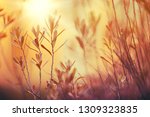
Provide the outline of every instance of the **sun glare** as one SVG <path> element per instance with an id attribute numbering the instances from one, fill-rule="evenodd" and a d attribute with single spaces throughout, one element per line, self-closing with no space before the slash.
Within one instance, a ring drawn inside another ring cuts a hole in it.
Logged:
<path id="1" fill-rule="evenodd" d="M 51 9 L 52 9 L 52 0 L 27 0 L 25 3 L 25 9 L 24 9 L 26 14 L 28 17 L 29 18 L 34 20 L 35 21 L 37 22 L 35 23 L 39 23 L 43 22 L 44 19 L 48 17 L 49 14 Z"/>

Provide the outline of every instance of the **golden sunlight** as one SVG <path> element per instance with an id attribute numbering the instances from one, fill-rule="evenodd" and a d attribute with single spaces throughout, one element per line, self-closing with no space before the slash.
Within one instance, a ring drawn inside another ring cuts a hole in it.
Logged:
<path id="1" fill-rule="evenodd" d="M 27 17 L 31 20 L 31 19 L 35 21 L 36 19 L 36 23 L 40 23 L 40 24 L 48 17 L 49 13 L 52 8 L 52 0 L 27 0 L 25 3 L 24 7 L 24 11 Z"/>
<path id="2" fill-rule="evenodd" d="M 0 99 L 46 99 L 70 100 L 109 99 L 150 99 L 150 53 L 146 52 L 150 49 L 150 9 L 148 0 L 0 0 Z"/>

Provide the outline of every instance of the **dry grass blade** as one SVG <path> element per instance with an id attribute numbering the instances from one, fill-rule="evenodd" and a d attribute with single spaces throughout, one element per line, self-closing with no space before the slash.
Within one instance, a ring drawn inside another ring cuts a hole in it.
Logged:
<path id="1" fill-rule="evenodd" d="M 1 12 L 5 9 L 0 8 L 0 12 Z"/>
<path id="2" fill-rule="evenodd" d="M 45 49 L 52 57 L 52 54 L 49 49 L 47 49 L 42 43 L 41 46 L 44 50 Z"/>
<path id="3" fill-rule="evenodd" d="M 27 47 L 32 50 L 36 52 L 38 52 L 38 51 L 34 49 L 27 44 L 26 45 Z"/>
<path id="4" fill-rule="evenodd" d="M 60 49 L 65 45 L 67 41 L 66 41 L 58 47 L 55 51 L 56 52 Z"/>
<path id="5" fill-rule="evenodd" d="M 18 60 L 15 58 L 13 58 L 14 62 L 17 64 L 19 64 Z"/>
<path id="6" fill-rule="evenodd" d="M 106 58 L 101 56 L 100 58 L 102 59 L 111 65 L 113 64 L 106 59 Z"/>
<path id="7" fill-rule="evenodd" d="M 64 28 L 62 31 L 57 34 L 57 39 L 65 30 Z"/>
<path id="8" fill-rule="evenodd" d="M 72 82 L 76 73 L 76 69 L 74 68 L 68 79 L 66 79 L 66 83 L 68 83 Z"/>
<path id="9" fill-rule="evenodd" d="M 76 39 L 78 42 L 81 48 L 84 49 L 85 47 L 84 48 L 84 43 L 81 38 L 77 36 Z"/>
<path id="10" fill-rule="evenodd" d="M 0 39 L 2 39 L 6 37 L 7 35 L 4 33 L 0 32 Z"/>

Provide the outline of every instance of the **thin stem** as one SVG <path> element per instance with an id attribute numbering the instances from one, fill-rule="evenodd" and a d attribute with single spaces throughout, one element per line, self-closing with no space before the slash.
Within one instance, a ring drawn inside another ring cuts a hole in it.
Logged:
<path id="1" fill-rule="evenodd" d="M 30 87 L 30 85 L 27 78 L 25 73 L 23 69 L 21 69 L 24 77 L 27 85 L 28 87 L 29 89 Z"/>
<path id="2" fill-rule="evenodd" d="M 42 80 L 42 73 L 40 68 L 39 73 L 39 97 L 41 97 L 41 92 Z"/>
<path id="3" fill-rule="evenodd" d="M 55 55 L 54 50 L 54 46 L 52 44 L 52 51 L 51 60 L 52 58 L 51 63 L 51 75 L 50 82 L 53 78 L 53 74 L 54 64 L 54 53 Z"/>
<path id="4" fill-rule="evenodd" d="M 126 16 L 128 20 L 131 32 L 131 34 L 133 42 L 135 48 L 135 52 L 138 64 L 139 69 L 141 73 L 142 74 L 143 74 L 141 67 L 140 61 L 138 55 L 137 48 L 134 36 L 133 32 L 134 33 L 132 30 L 131 20 L 130 19 L 126 8 L 124 4 L 124 8 Z M 143 76 L 144 75 L 142 75 L 142 76 Z"/>
<path id="5" fill-rule="evenodd" d="M 28 80 L 30 87 L 32 87 L 31 85 L 31 81 L 29 73 L 29 70 L 26 57 L 25 54 L 24 50 L 21 46 L 21 49 L 22 51 L 25 64 L 26 67 L 24 68 L 26 68 Z M 33 88 L 31 88 L 31 89 L 32 89 Z"/>
<path id="6" fill-rule="evenodd" d="M 27 61 L 24 50 L 21 45 L 21 51 L 22 51 L 25 64 L 26 68 L 25 66 L 27 72 L 27 77 L 24 78 L 26 79 L 28 83 L 29 91 L 27 92 L 31 92 L 31 95 L 32 93 L 35 100 L 37 98 L 37 94 L 36 96 L 33 90 L 30 77 L 29 73 L 29 69 L 28 66 Z M 24 72 L 24 76 L 26 76 L 25 74 Z"/>

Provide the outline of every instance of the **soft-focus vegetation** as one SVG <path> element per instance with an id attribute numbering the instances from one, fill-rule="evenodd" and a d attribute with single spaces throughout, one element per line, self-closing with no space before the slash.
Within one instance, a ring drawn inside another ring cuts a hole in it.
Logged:
<path id="1" fill-rule="evenodd" d="M 12 74 L 7 79 L 7 86 L 0 85 L 0 98 L 3 99 L 75 99 L 150 99 L 150 56 L 149 52 L 150 48 L 150 2 L 147 0 L 104 0 L 105 8 L 106 21 L 103 21 L 104 14 L 99 13 L 98 11 L 93 10 L 92 5 L 95 2 L 101 4 L 95 0 L 74 0 L 74 4 L 73 9 L 75 10 L 74 19 L 71 20 L 72 24 L 68 26 L 72 26 L 74 33 L 70 34 L 66 31 L 70 31 L 69 27 L 64 27 L 68 24 L 63 25 L 63 14 L 55 12 L 55 16 L 54 14 L 45 19 L 45 25 L 40 24 L 27 30 L 22 28 L 22 26 L 18 25 L 17 18 L 13 18 L 13 14 L 9 15 L 2 9 L 0 9 L 0 16 L 1 20 L 0 31 L 0 43 L 7 38 L 12 41 L 6 44 L 11 44 L 11 54 L 6 57 L 3 53 L 6 47 L 0 46 L 1 57 L 0 64 L 1 65 L 1 60 L 7 69 L 4 74 Z M 79 10 L 78 6 L 82 7 L 86 12 L 82 18 L 82 10 L 80 15 L 75 11 Z M 16 96 L 11 96 L 11 91 L 14 91 Z M 0 80 L 4 75 L 0 73 Z M 12 61 L 11 66 L 9 61 L 7 57 Z M 15 82 L 10 79 L 14 78 Z M 107 25 L 102 24 L 106 22 Z M 63 54 L 66 52 L 70 54 Z M 3 66 L 0 66 L 2 70 Z M 10 87 L 16 87 L 13 89 Z"/>

